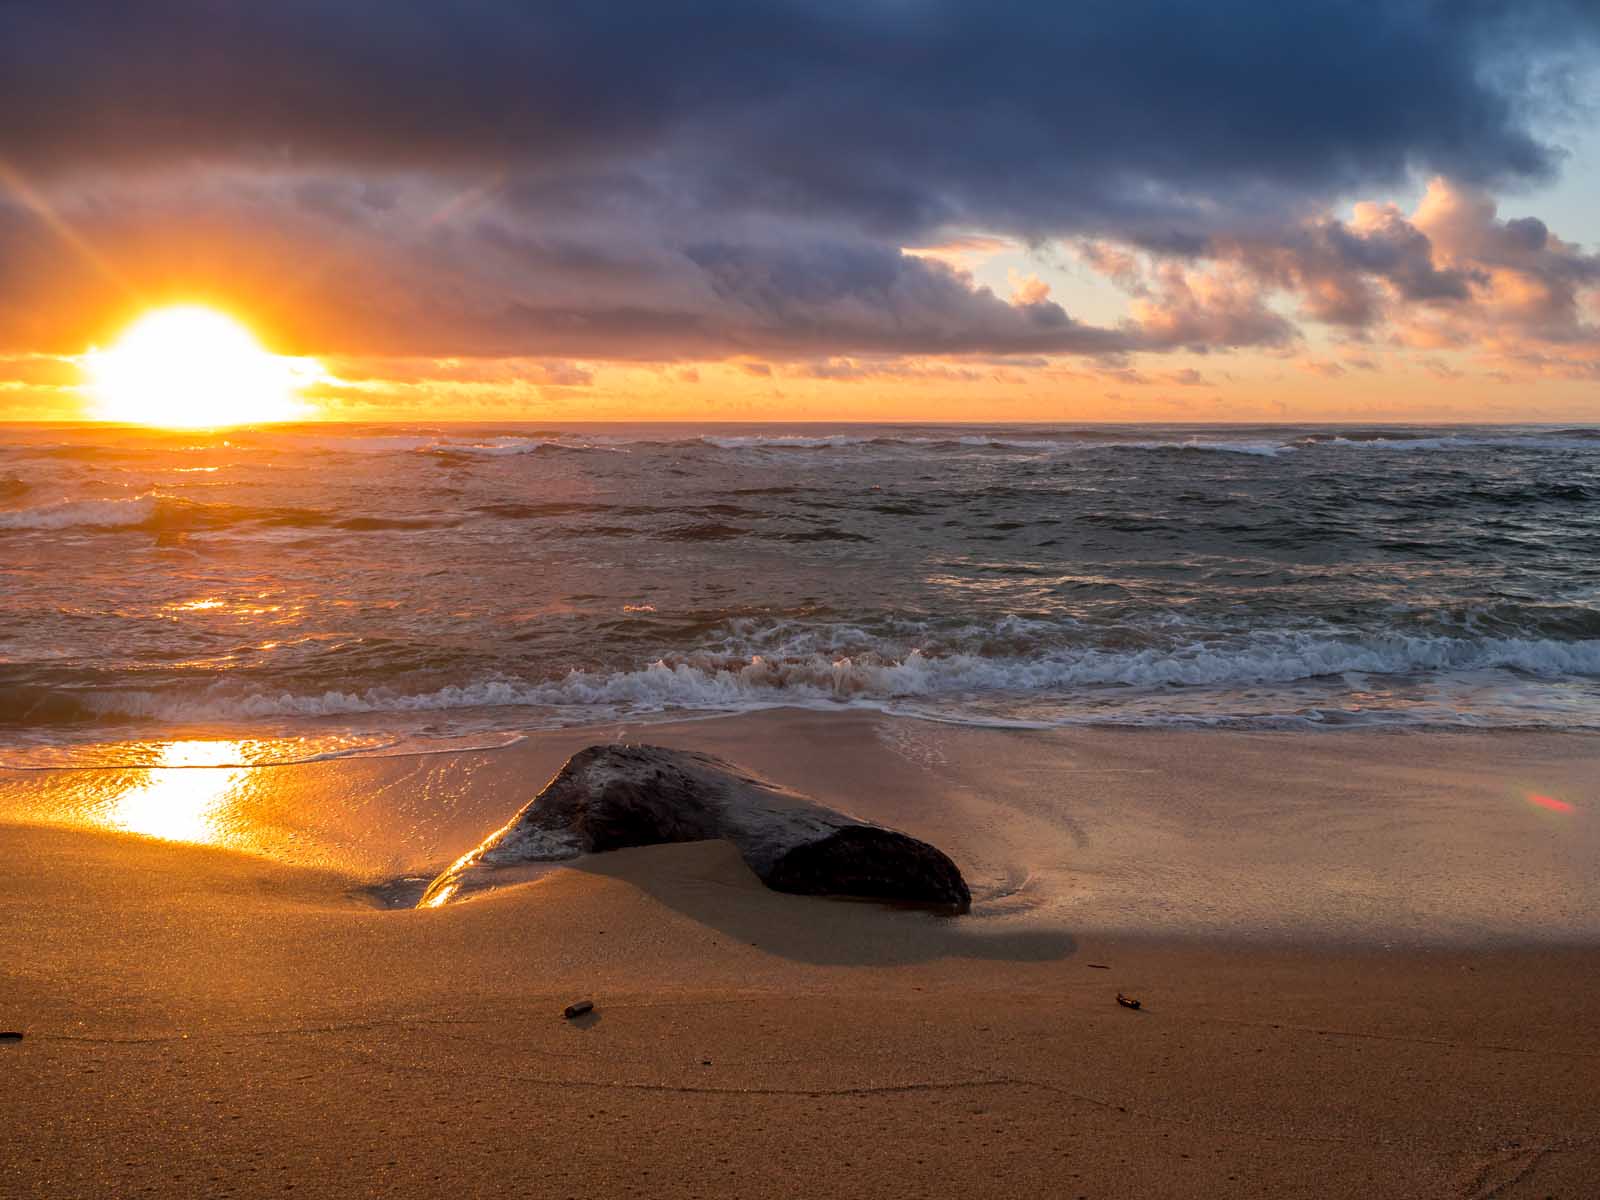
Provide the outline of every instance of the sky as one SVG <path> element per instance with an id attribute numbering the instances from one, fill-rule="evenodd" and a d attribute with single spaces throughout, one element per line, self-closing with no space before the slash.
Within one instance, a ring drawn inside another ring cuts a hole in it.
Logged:
<path id="1" fill-rule="evenodd" d="M 1132 0 L 1064 5 L 1057 0 L 607 0 L 607 4 L 386 0 L 0 1 L 0 419 L 70 419 L 87 413 L 83 358 L 152 307 L 203 302 L 236 316 L 276 353 L 316 358 L 323 370 L 306 394 L 321 415 L 341 419 L 1177 421 L 1600 421 L 1600 4 L 1592 0 Z"/>

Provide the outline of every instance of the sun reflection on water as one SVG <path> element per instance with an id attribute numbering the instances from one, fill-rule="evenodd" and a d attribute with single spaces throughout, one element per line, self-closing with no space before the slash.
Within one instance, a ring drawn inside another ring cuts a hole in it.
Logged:
<path id="1" fill-rule="evenodd" d="M 213 843 L 223 841 L 224 819 L 239 787 L 249 774 L 249 768 L 240 765 L 243 745 L 233 741 L 177 741 L 162 748 L 158 766 L 143 772 L 144 778 L 108 799 L 99 816 L 107 826 L 132 833 L 174 841 Z"/>

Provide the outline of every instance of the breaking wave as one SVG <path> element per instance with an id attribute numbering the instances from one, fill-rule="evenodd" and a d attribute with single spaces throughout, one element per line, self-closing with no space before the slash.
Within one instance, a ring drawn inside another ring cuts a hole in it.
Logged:
<path id="1" fill-rule="evenodd" d="M 73 528 L 122 528 L 138 526 L 150 522 L 157 511 L 158 501 L 154 496 L 148 495 L 125 499 L 63 501 L 0 513 L 0 530 L 49 530 Z"/>
<path id="2" fill-rule="evenodd" d="M 671 656 L 626 671 L 578 670 L 547 680 L 493 677 L 411 693 L 383 686 L 302 694 L 286 690 L 239 693 L 225 682 L 185 693 L 137 691 L 74 692 L 16 688 L 0 693 L 0 719 L 37 724 L 120 718 L 152 718 L 171 723 L 409 713 L 494 708 L 642 712 L 670 709 L 732 711 L 771 706 L 849 703 L 880 707 L 896 700 L 1007 695 L 1054 696 L 1067 706 L 1090 699 L 1087 690 L 1101 689 L 1095 703 L 1103 708 L 1107 689 L 1235 689 L 1352 676 L 1396 677 L 1498 671 L 1545 679 L 1600 679 L 1600 639 L 1578 640 L 1391 635 L 1352 640 L 1307 634 L 1272 634 L 1231 645 L 1202 645 L 1124 650 L 1093 648 L 1009 657 L 924 652 L 731 656 L 707 652 Z"/>
<path id="3" fill-rule="evenodd" d="M 0 531 L 114 530 L 137 530 L 155 533 L 218 530 L 247 525 L 311 529 L 326 528 L 356 532 L 377 532 L 438 528 L 456 524 L 456 518 L 445 516 L 390 516 L 370 514 L 340 514 L 305 508 L 247 506 L 186 500 L 148 492 L 139 496 L 109 499 L 63 501 L 0 512 Z"/>
<path id="4" fill-rule="evenodd" d="M 1293 443 L 1299 446 L 1405 452 L 1449 450 L 1513 449 L 1537 451 L 1595 450 L 1595 438 L 1583 430 L 1569 430 L 1546 434 L 1520 434 L 1500 436 L 1487 436 L 1466 434 L 1432 435 L 1397 433 L 1361 433 L 1306 435 Z"/>
<path id="5" fill-rule="evenodd" d="M 578 441 L 552 436 L 528 438 L 524 437 L 504 438 L 478 442 L 435 442 L 419 448 L 436 457 L 462 456 L 472 458 L 494 458 L 594 452 L 607 453 L 628 453 L 627 444 L 609 444 L 598 441 Z"/>
<path id="6" fill-rule="evenodd" d="M 780 435 L 702 436 L 693 440 L 704 445 L 724 450 L 821 450 L 859 447 L 1014 451 L 1060 453 L 1127 450 L 1144 451 L 1207 451 L 1271 457 L 1295 447 L 1280 442 L 1193 438 L 1178 440 L 1117 440 L 1069 433 L 1050 438 L 1031 438 L 990 435 L 942 436 L 830 435 L 826 436 Z"/>
<path id="7" fill-rule="evenodd" d="M 674 436 L 668 433 L 630 434 L 544 429 L 506 431 L 469 438 L 434 429 L 384 435 L 325 435 L 299 444 L 323 453 L 360 455 L 419 454 L 452 463 L 589 453 L 627 453 L 647 449 L 782 452 L 868 451 L 992 452 L 1050 455 L 1132 452 L 1180 452 L 1217 453 L 1272 458 L 1308 449 L 1416 452 L 1437 450 L 1514 449 L 1533 451 L 1594 450 L 1600 431 L 1579 428 L 1559 429 L 1416 431 L 1399 427 L 1316 431 L 1194 430 L 1157 438 L 1142 437 L 1137 427 L 1059 429 L 1037 434 L 1020 430 L 985 432 L 889 430 L 877 427 L 856 432 L 719 432 Z M 265 436 L 254 442 L 241 442 L 239 448 L 274 448 L 283 443 L 281 437 Z M 49 448 L 49 453 L 89 455 L 94 448 Z"/>

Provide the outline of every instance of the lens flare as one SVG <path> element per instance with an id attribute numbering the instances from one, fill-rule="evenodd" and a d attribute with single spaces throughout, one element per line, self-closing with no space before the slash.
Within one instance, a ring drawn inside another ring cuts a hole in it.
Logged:
<path id="1" fill-rule="evenodd" d="M 1530 793 L 1527 798 L 1530 804 L 1555 812 L 1566 813 L 1574 812 L 1574 808 L 1572 804 L 1547 795 Z"/>

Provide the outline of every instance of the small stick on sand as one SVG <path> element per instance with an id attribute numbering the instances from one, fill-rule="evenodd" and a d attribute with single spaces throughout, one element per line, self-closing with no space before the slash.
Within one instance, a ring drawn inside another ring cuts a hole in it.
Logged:
<path id="1" fill-rule="evenodd" d="M 1116 996 L 1116 1002 L 1120 1005 L 1127 1008 L 1138 1010 L 1142 1008 L 1141 1001 L 1130 997 L 1120 992 Z"/>

